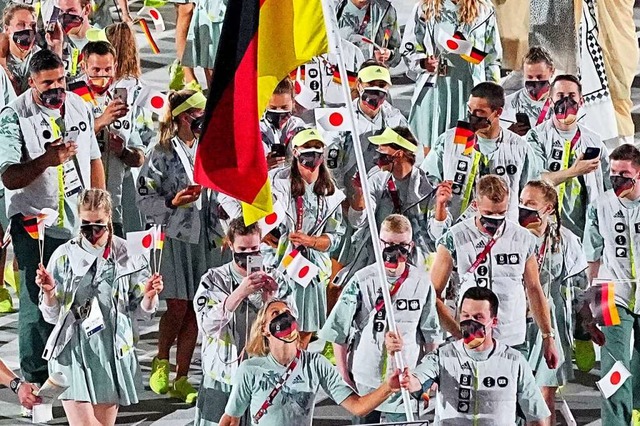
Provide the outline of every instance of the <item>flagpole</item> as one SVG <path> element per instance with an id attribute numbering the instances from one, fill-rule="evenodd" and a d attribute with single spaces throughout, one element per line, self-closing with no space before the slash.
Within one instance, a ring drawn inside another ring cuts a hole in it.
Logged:
<path id="1" fill-rule="evenodd" d="M 367 176 L 367 171 L 359 138 L 359 131 L 356 116 L 351 98 L 351 90 L 348 83 L 346 68 L 343 57 L 342 40 L 337 31 L 337 23 L 334 25 L 334 11 L 326 0 L 320 0 L 322 4 L 328 38 L 331 52 L 336 55 L 338 68 L 341 78 L 341 85 L 351 126 L 352 138 L 356 161 L 364 196 L 365 208 L 377 269 L 377 273 L 382 292 L 389 331 L 397 333 L 397 329 L 391 296 L 388 289 L 381 248 L 378 243 L 379 235 L 373 207 L 369 198 L 370 188 Z M 414 420 L 411 402 L 411 396 L 407 390 L 401 389 L 407 420 L 410 422 Z M 403 373 L 405 365 L 401 352 L 396 352 L 394 356 L 396 365 Z"/>

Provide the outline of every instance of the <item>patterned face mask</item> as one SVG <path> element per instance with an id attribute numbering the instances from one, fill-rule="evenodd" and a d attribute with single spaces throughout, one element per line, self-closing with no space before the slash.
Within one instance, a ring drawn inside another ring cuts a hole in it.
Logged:
<path id="1" fill-rule="evenodd" d="M 290 343 L 296 341 L 299 335 L 297 322 L 294 316 L 288 311 L 286 311 L 273 318 L 269 325 L 269 332 L 276 338 L 286 343 Z"/>

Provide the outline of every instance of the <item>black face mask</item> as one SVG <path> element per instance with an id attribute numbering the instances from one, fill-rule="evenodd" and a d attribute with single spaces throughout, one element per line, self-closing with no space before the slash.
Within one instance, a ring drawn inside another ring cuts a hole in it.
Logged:
<path id="1" fill-rule="evenodd" d="M 39 92 L 39 98 L 43 105 L 44 106 L 51 109 L 60 109 L 63 105 L 66 98 L 66 92 L 64 88 L 53 88 L 55 89 L 50 89 L 43 92 Z"/>
<path id="2" fill-rule="evenodd" d="M 264 116 L 266 121 L 268 122 L 277 130 L 281 129 L 292 115 L 291 111 L 278 110 L 274 110 L 266 109 Z"/>
<path id="3" fill-rule="evenodd" d="M 541 218 L 539 214 L 538 210 L 533 209 L 523 206 L 519 206 L 519 221 L 520 225 L 526 228 L 534 228 L 541 222 Z"/>
<path id="4" fill-rule="evenodd" d="M 107 230 L 107 224 L 90 223 L 88 224 L 84 224 L 80 226 L 80 231 L 83 237 L 89 241 L 92 245 L 96 243 L 104 234 Z"/>
<path id="5" fill-rule="evenodd" d="M 233 255 L 234 261 L 239 268 L 246 270 L 247 266 L 247 260 L 248 256 L 256 256 L 260 255 L 260 251 L 256 251 L 252 252 L 234 252 Z"/>
<path id="6" fill-rule="evenodd" d="M 618 175 L 611 175 L 610 180 L 614 191 L 617 197 L 622 197 L 632 190 L 635 184 L 635 179 Z"/>
<path id="7" fill-rule="evenodd" d="M 384 153 L 378 152 L 376 151 L 373 161 L 375 166 L 376 164 L 379 168 L 383 168 L 383 167 L 393 163 L 394 159 L 392 155 Z"/>
<path id="8" fill-rule="evenodd" d="M 313 171 L 321 165 L 323 160 L 324 154 L 319 152 L 299 152 L 297 158 L 298 161 L 301 166 L 306 168 L 309 170 Z"/>
<path id="9" fill-rule="evenodd" d="M 373 110 L 377 110 L 383 103 L 386 99 L 388 93 L 384 90 L 377 88 L 368 87 L 363 90 L 360 96 L 362 102 Z"/>
<path id="10" fill-rule="evenodd" d="M 204 122 L 204 116 L 199 116 L 201 117 L 196 117 L 192 119 L 190 126 L 190 128 L 193 134 L 197 137 L 199 137 L 202 133 Z"/>
<path id="11" fill-rule="evenodd" d="M 392 269 L 396 269 L 400 262 L 407 262 L 410 251 L 405 245 L 394 244 L 388 246 L 384 248 L 382 252 L 383 260 L 385 267 Z"/>
<path id="12" fill-rule="evenodd" d="M 36 31 L 33 29 L 27 29 L 23 30 L 14 32 L 12 38 L 15 44 L 23 51 L 29 51 L 32 47 L 35 41 L 36 35 Z"/>
<path id="13" fill-rule="evenodd" d="M 476 348 L 482 344 L 486 339 L 486 329 L 485 325 L 477 321 L 472 319 L 468 319 L 460 322 L 460 328 L 464 343 L 468 348 L 472 349 Z"/>
<path id="14" fill-rule="evenodd" d="M 74 14 L 68 13 L 62 13 L 59 20 L 62 27 L 63 31 L 67 34 L 72 30 L 79 27 L 83 24 L 84 20 L 82 16 Z"/>
<path id="15" fill-rule="evenodd" d="M 525 81 L 525 88 L 531 98 L 537 101 L 546 95 L 550 90 L 550 82 L 547 80 L 536 81 L 534 80 Z"/>
<path id="16" fill-rule="evenodd" d="M 468 113 L 468 121 L 471 126 L 473 132 L 475 133 L 479 131 L 487 128 L 491 126 L 491 121 L 487 118 L 478 116 L 472 113 Z"/>
<path id="17" fill-rule="evenodd" d="M 488 234 L 494 236 L 500 227 L 501 227 L 505 220 L 505 216 L 493 216 L 481 215 L 480 220 L 479 218 L 480 223 Z"/>
<path id="18" fill-rule="evenodd" d="M 290 312 L 286 311 L 272 319 L 269 325 L 269 332 L 276 338 L 286 343 L 291 343 L 298 339 L 298 325 L 296 320 Z"/>

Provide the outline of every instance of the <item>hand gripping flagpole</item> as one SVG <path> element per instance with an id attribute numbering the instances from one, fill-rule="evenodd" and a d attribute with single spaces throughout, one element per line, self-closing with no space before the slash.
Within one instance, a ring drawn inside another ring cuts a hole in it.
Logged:
<path id="1" fill-rule="evenodd" d="M 381 249 L 377 241 L 379 237 L 374 211 L 369 198 L 370 188 L 367 176 L 367 171 L 359 138 L 359 133 L 357 121 L 351 98 L 351 90 L 348 83 L 346 68 L 343 57 L 342 40 L 337 31 L 337 25 L 333 8 L 328 4 L 328 0 L 321 0 L 330 50 L 337 58 L 338 69 L 341 77 L 341 85 L 351 126 L 352 137 L 355 156 L 365 202 L 365 210 L 377 267 L 378 279 L 381 286 L 386 312 L 389 331 L 397 333 L 397 328 L 393 311 L 391 297 L 388 286 L 386 286 L 386 274 Z M 411 397 L 407 389 L 401 389 L 407 422 L 414 421 L 411 403 Z M 401 352 L 396 352 L 394 356 L 396 365 L 403 373 L 405 366 Z"/>

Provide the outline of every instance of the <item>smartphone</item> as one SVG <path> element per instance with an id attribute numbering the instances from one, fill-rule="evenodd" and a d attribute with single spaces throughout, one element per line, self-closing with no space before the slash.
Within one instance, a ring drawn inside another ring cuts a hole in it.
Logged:
<path id="1" fill-rule="evenodd" d="M 60 14 L 60 8 L 54 5 L 51 17 L 46 27 L 46 31 L 47 33 L 51 33 L 55 31 L 55 27 L 57 22 L 58 22 Z"/>
<path id="2" fill-rule="evenodd" d="M 271 146 L 271 153 L 272 153 L 274 157 L 286 157 L 286 145 L 280 143 L 276 143 Z"/>
<path id="3" fill-rule="evenodd" d="M 125 88 L 115 88 L 113 94 L 113 100 L 115 100 L 119 99 L 125 104 L 127 104 L 127 89 Z"/>
<path id="4" fill-rule="evenodd" d="M 516 122 L 524 125 L 528 127 L 529 128 L 531 128 L 529 116 L 525 113 L 516 113 Z"/>
<path id="5" fill-rule="evenodd" d="M 259 255 L 255 255 L 257 256 L 248 256 L 247 259 L 247 273 L 250 274 L 263 270 L 263 256 Z"/>
<path id="6" fill-rule="evenodd" d="M 600 148 L 592 147 L 588 147 L 584 152 L 583 156 L 583 160 L 592 160 L 600 157 L 600 152 L 601 152 Z"/>
<path id="7" fill-rule="evenodd" d="M 71 130 L 66 132 L 65 131 L 64 137 L 63 139 L 65 143 L 68 142 L 77 142 L 79 134 L 79 130 Z"/>
<path id="8" fill-rule="evenodd" d="M 187 192 L 189 192 L 193 193 L 201 191 L 201 185 L 188 185 L 186 189 Z"/>

